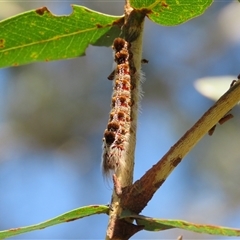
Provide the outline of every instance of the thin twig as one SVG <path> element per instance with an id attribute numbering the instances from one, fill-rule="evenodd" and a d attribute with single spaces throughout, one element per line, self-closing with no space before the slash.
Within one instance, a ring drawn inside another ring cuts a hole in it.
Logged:
<path id="1" fill-rule="evenodd" d="M 150 200 L 154 194 L 160 187 L 174 169 L 182 160 L 186 155 L 209 130 L 230 110 L 240 101 L 240 79 L 207 111 L 196 123 L 195 123 L 193 127 L 188 130 L 178 141 L 175 145 L 171 147 L 169 151 L 165 154 L 161 160 L 149 170 L 138 180 L 131 186 L 125 188 L 122 192 L 122 197 L 121 201 L 122 207 L 131 211 L 137 214 L 141 212 Z"/>

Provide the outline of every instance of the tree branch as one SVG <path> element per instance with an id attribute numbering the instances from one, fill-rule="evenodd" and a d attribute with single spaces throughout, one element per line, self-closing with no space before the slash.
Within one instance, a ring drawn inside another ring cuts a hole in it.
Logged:
<path id="1" fill-rule="evenodd" d="M 186 155 L 209 130 L 210 129 L 219 122 L 219 120 L 233 108 L 240 100 L 240 80 L 238 80 L 196 123 L 183 135 L 175 145 L 171 147 L 169 151 L 165 154 L 161 160 L 144 174 L 144 175 L 131 186 L 126 187 L 122 191 L 122 195 L 121 202 L 122 208 L 127 209 L 137 214 L 141 212 L 150 200 L 154 194 L 161 186 L 173 170 L 182 160 Z"/>

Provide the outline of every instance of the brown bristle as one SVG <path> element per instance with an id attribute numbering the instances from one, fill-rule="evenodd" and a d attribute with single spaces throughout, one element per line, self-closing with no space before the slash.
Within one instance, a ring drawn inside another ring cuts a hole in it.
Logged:
<path id="1" fill-rule="evenodd" d="M 107 125 L 107 129 L 110 131 L 113 131 L 114 132 L 118 130 L 119 128 L 119 124 L 116 122 L 111 122 Z"/>
<path id="2" fill-rule="evenodd" d="M 124 46 L 126 41 L 124 39 L 120 38 L 116 38 L 113 43 L 113 49 L 117 52 L 118 52 L 122 49 L 123 49 Z"/>
<path id="3" fill-rule="evenodd" d="M 108 143 L 108 145 L 113 143 L 115 139 L 115 133 L 111 131 L 106 130 L 104 133 L 104 137 L 106 142 L 107 145 Z"/>

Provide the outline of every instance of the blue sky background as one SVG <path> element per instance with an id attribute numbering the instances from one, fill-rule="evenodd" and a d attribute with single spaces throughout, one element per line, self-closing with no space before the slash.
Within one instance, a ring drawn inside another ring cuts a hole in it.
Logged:
<path id="1" fill-rule="evenodd" d="M 0 230 L 38 223 L 78 207 L 93 204 L 106 204 L 110 202 L 112 189 L 103 179 L 100 169 L 102 146 L 102 137 L 109 115 L 112 86 L 107 77 L 112 69 L 112 48 L 89 46 L 84 57 L 63 61 L 31 64 L 14 68 L 0 69 Z M 140 177 L 167 152 L 172 145 L 184 134 L 213 103 L 199 94 L 192 85 L 196 79 L 207 76 L 238 75 L 240 71 L 240 41 L 239 32 L 240 22 L 237 16 L 240 12 L 240 4 L 236 1 L 216 1 L 205 14 L 182 25 L 174 27 L 163 27 L 146 20 L 144 39 L 143 57 L 150 61 L 142 67 L 146 77 L 142 87 L 144 94 L 141 104 L 141 111 L 139 118 L 137 138 L 135 180 Z M 240 157 L 239 143 L 240 137 L 240 119 L 239 106 L 233 110 L 234 118 L 222 126 L 218 126 L 213 136 L 205 136 L 170 176 L 141 214 L 153 217 L 175 219 L 234 227 L 240 227 L 240 169 L 239 165 Z M 15 237 L 12 239 L 104 239 L 108 218 L 104 215 L 99 215 Z M 122 15 L 124 1 L 89 1 L 81 2 L 27 1 L 21 2 L 10 1 L 1 3 L 0 18 L 4 18 L 45 5 L 55 14 L 71 14 L 70 3 L 83 5 L 95 10 L 110 14 Z M 182 234 L 185 239 L 228 239 L 223 237 L 205 235 L 178 230 L 171 230 L 154 233 L 143 231 L 135 235 L 132 239 L 175 239 Z"/>

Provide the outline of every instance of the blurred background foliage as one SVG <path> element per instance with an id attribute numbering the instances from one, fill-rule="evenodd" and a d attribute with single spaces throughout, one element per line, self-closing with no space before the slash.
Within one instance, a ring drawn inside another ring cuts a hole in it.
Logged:
<path id="1" fill-rule="evenodd" d="M 100 169 L 102 137 L 109 115 L 112 84 L 107 78 L 112 70 L 112 49 L 89 46 L 86 52 L 86 56 L 65 61 L 38 63 L 12 68 L 0 69 L 0 213 L 0 230 L 37 223 L 83 205 L 109 203 L 111 196 L 111 185 L 102 178 Z M 213 5 L 207 10 L 205 14 L 182 25 L 174 27 L 163 27 L 146 20 L 145 28 L 143 57 L 150 61 L 142 67 L 147 80 L 143 82 L 144 97 L 141 102 L 137 138 L 135 181 L 139 177 L 168 151 L 171 146 L 176 142 L 213 103 L 198 93 L 192 85 L 196 79 L 208 76 L 238 75 L 240 71 L 240 22 L 237 17 L 240 11 L 240 4 L 236 1 L 214 1 Z M 218 126 L 213 136 L 205 136 L 201 141 L 171 175 L 143 212 L 144 215 L 161 218 L 182 219 L 199 223 L 225 225 L 231 227 L 240 227 L 240 169 L 239 165 L 240 157 L 239 141 L 240 137 L 240 119 L 239 106 L 232 111 L 235 117 L 224 125 Z M 98 215 L 13 238 L 14 239 L 45 239 L 104 239 L 108 218 L 104 215 Z M 1 3 L 0 20 L 31 9 L 46 6 L 55 14 L 71 14 L 70 3 L 83 5 L 94 10 L 114 15 L 122 15 L 124 1 L 66 1 L 62 2 L 52 1 L 13 1 L 9 0 Z M 167 238 L 175 239 L 182 234 L 185 239 L 227 239 L 223 237 L 196 234 L 179 230 L 171 230 L 158 233 L 141 232 L 135 235 L 133 239 Z"/>

